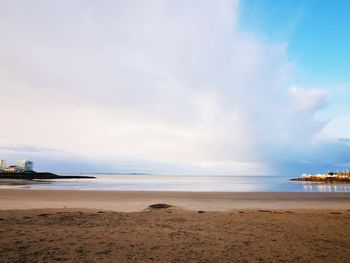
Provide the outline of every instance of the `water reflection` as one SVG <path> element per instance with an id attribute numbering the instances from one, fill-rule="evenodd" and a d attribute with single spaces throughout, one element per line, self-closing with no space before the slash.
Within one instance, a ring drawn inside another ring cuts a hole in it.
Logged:
<path id="1" fill-rule="evenodd" d="M 350 184 L 341 183 L 337 184 L 333 183 L 323 183 L 307 182 L 303 182 L 303 187 L 304 191 L 309 192 L 350 192 Z"/>
<path id="2" fill-rule="evenodd" d="M 40 185 L 45 185 L 53 183 L 51 181 L 37 180 L 29 180 L 11 179 L 3 179 L 1 180 L 0 181 L 0 189 L 22 188 L 32 188 L 33 186 Z"/>
<path id="3" fill-rule="evenodd" d="M 56 190 L 93 190 L 132 191 L 192 191 L 196 192 L 200 191 L 209 192 L 350 192 L 350 184 L 330 184 L 310 182 L 304 182 L 288 181 L 289 177 L 283 176 L 198 176 L 152 175 L 109 174 L 108 174 L 88 174 L 96 177 L 96 179 L 74 179 L 52 180 L 0 180 L 0 189 L 11 188 L 20 188 Z"/>

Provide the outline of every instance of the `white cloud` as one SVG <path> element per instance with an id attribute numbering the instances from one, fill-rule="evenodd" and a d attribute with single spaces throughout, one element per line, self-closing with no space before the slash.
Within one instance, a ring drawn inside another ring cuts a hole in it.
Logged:
<path id="1" fill-rule="evenodd" d="M 304 89 L 299 87 L 293 86 L 290 89 L 291 96 L 292 102 L 292 106 L 291 110 L 297 112 L 312 112 L 312 113 L 328 104 L 329 94 L 327 91 L 319 89 Z"/>
<path id="2" fill-rule="evenodd" d="M 321 91 L 308 91 L 293 87 L 290 94 L 283 89 L 292 67 L 287 55 L 287 43 L 270 43 L 257 38 L 254 34 L 238 29 L 238 1 L 104 1 L 14 2 L 1 3 L 0 14 L 0 81 L 2 124 L 0 131 L 0 144 L 31 145 L 64 150 L 93 162 L 107 162 L 111 164 L 121 159 L 126 163 L 165 163 L 173 166 L 214 167 L 228 173 L 232 172 L 267 173 L 270 168 L 270 162 L 283 147 L 297 141 L 302 144 L 308 141 L 320 128 L 314 123 L 313 112 L 325 103 L 327 94 Z M 302 129 L 294 129 L 294 124 L 302 124 Z M 293 112 L 288 111 L 291 99 Z M 300 112 L 304 114 L 301 123 Z"/>
<path id="3" fill-rule="evenodd" d="M 322 142 L 334 143 L 339 141 L 350 145 L 349 141 L 350 139 L 350 116 L 343 116 L 341 117 L 335 118 L 329 121 L 325 127 L 321 130 L 319 132 L 315 137 L 315 142 L 319 143 Z"/>

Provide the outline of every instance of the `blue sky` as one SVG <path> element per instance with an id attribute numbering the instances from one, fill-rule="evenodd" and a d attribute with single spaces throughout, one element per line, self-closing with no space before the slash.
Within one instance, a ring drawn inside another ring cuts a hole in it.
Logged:
<path id="1" fill-rule="evenodd" d="M 1 110 L 4 124 L 0 130 L 0 157 L 12 161 L 25 158 L 35 161 L 37 170 L 50 170 L 58 172 L 141 172 L 195 174 L 291 174 L 350 168 L 350 108 L 348 104 L 350 100 L 350 54 L 348 50 L 350 21 L 347 17 L 350 7 L 349 1 L 285 1 L 269 0 L 173 1 L 169 0 L 148 2 L 132 0 L 128 1 L 62 1 L 58 2 L 32 1 L 28 3 L 22 1 L 0 2 L 0 73 Z"/>
<path id="2" fill-rule="evenodd" d="M 271 0 L 247 0 L 241 2 L 241 11 L 242 27 L 246 27 L 274 41 L 284 41 L 288 42 L 288 52 L 293 61 L 298 64 L 298 69 L 293 79 L 300 82 L 304 85 L 332 85 L 349 81 L 347 74 L 348 74 L 350 65 L 350 54 L 348 47 L 350 40 L 349 28 L 350 24 L 350 20 L 348 16 L 350 9 L 350 2 L 345 0 L 328 1 L 306 0 L 283 1 Z"/>
<path id="3" fill-rule="evenodd" d="M 258 35 L 271 41 L 284 42 L 288 43 L 288 54 L 294 66 L 293 73 L 290 78 L 288 84 L 291 85 L 296 83 L 306 88 L 317 88 L 327 90 L 331 93 L 330 98 L 331 102 L 327 107 L 316 114 L 319 119 L 329 119 L 339 117 L 346 115 L 350 115 L 350 109 L 349 105 L 350 97 L 350 81 L 349 77 L 350 63 L 350 54 L 349 50 L 350 36 L 349 32 L 350 24 L 349 14 L 350 8 L 350 2 L 345 0 L 329 1 L 305 0 L 286 1 L 262 0 L 247 0 L 241 2 L 240 9 L 241 27 L 253 31 Z"/>
<path id="4" fill-rule="evenodd" d="M 240 9 L 241 24 L 242 28 L 248 28 L 257 34 L 272 41 L 284 41 L 288 43 L 288 53 L 295 66 L 294 71 L 288 83 L 298 83 L 299 85 L 313 88 L 317 87 L 332 90 L 333 94 L 332 98 L 333 102 L 327 109 L 320 114 L 320 118 L 327 118 L 338 117 L 345 114 L 350 115 L 350 108 L 348 104 L 350 100 L 349 74 L 350 66 L 350 54 L 349 50 L 350 36 L 349 32 L 350 24 L 349 14 L 350 10 L 350 2 L 345 0 L 328 1 L 306 0 L 283 1 L 273 0 L 246 0 L 241 2 Z"/>

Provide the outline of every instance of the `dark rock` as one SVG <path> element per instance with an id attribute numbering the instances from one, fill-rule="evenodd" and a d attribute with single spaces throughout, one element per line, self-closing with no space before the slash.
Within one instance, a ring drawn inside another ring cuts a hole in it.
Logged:
<path id="1" fill-rule="evenodd" d="M 157 204 L 153 204 L 149 206 L 149 208 L 158 209 L 164 209 L 172 207 L 172 205 L 167 204 L 163 203 L 159 203 Z"/>
<path id="2" fill-rule="evenodd" d="M 66 175 L 62 175 L 62 176 L 47 172 L 28 172 L 16 173 L 12 173 L 0 172 L 0 179 L 24 179 L 28 180 L 41 179 L 95 179 L 95 177 L 89 176 L 78 176 L 74 175 L 70 176 Z"/>
<path id="3" fill-rule="evenodd" d="M 46 217 L 50 215 L 51 214 L 47 214 L 44 213 L 42 214 L 37 215 L 40 217 Z"/>

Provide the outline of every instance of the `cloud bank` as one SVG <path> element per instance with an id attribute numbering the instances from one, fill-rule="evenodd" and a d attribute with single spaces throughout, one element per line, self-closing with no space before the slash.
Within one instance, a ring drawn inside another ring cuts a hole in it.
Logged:
<path id="1" fill-rule="evenodd" d="M 327 123 L 316 120 L 315 113 L 329 103 L 329 94 L 321 90 L 311 90 L 289 85 L 288 78 L 292 72 L 293 64 L 287 54 L 287 43 L 273 43 L 258 38 L 254 33 L 241 29 L 239 23 L 239 1 L 60 1 L 55 3 L 44 1 L 9 1 L 1 3 L 0 14 L 0 80 L 2 124 L 0 131 L 0 153 L 4 155 L 59 161 L 62 166 L 69 163 L 89 163 L 95 169 L 117 170 L 121 167 L 132 170 L 202 173 L 265 174 L 279 172 L 281 163 L 303 161 L 311 156 L 320 143 L 314 142 Z M 28 148 L 52 150 L 23 151 Z"/>

